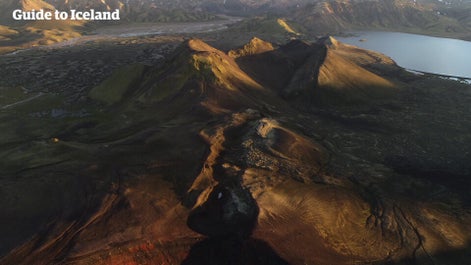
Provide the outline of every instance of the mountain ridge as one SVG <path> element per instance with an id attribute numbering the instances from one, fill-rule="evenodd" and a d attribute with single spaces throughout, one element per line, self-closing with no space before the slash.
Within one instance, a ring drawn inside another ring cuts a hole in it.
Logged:
<path id="1" fill-rule="evenodd" d="M 126 94 L 128 99 L 132 94 L 138 93 L 139 101 L 146 102 L 159 101 L 177 93 L 189 84 L 194 84 L 195 80 L 199 79 L 200 93 L 205 94 L 208 100 L 216 103 L 216 98 L 223 102 L 249 107 L 247 103 L 253 101 L 245 96 L 251 94 L 251 90 L 264 90 L 268 87 L 284 97 L 322 97 L 312 95 L 326 92 L 326 98 L 320 101 L 333 103 L 337 100 L 349 98 L 354 101 L 373 94 L 375 90 L 393 91 L 394 86 L 392 82 L 380 77 L 345 57 L 344 46 L 337 43 L 331 36 L 327 41 L 321 40 L 313 44 L 302 42 L 306 47 L 302 50 L 298 50 L 297 45 L 293 45 L 296 41 L 278 47 L 255 37 L 240 49 L 231 50 L 226 53 L 219 50 L 198 39 L 191 39 L 184 42 L 171 58 L 171 68 L 165 69 L 143 70 L 147 73 L 142 76 L 142 71 L 139 70 L 136 77 L 128 77 L 128 80 L 147 80 L 138 88 L 132 87 L 135 92 L 120 91 L 121 95 L 113 103 L 119 102 Z M 91 95 L 102 94 L 101 100 L 106 101 L 106 89 L 112 89 L 108 86 L 98 87 L 91 91 Z M 285 75 L 280 75 L 274 78 L 271 72 L 283 71 Z M 277 70 L 290 64 L 291 70 Z M 151 85 L 158 83 L 160 91 L 156 91 L 157 87 Z M 123 75 L 122 69 L 116 76 Z M 100 95 L 92 97 L 100 100 Z M 274 65 L 272 61 L 280 62 Z M 354 96 L 358 93 L 364 96 Z M 338 45 L 331 45 L 332 41 Z M 171 90 L 165 88 L 172 86 Z M 158 76 L 164 74 L 163 78 Z"/>

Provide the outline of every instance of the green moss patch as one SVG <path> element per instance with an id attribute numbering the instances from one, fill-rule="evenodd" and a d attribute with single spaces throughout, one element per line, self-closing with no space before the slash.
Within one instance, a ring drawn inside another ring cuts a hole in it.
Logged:
<path id="1" fill-rule="evenodd" d="M 127 66 L 123 67 L 114 72 L 112 75 L 99 85 L 95 87 L 90 91 L 89 95 L 92 99 L 104 102 L 108 104 L 113 104 L 118 102 L 122 100 L 124 95 L 136 82 L 140 80 L 143 74 L 146 67 L 140 64 L 134 64 Z"/>

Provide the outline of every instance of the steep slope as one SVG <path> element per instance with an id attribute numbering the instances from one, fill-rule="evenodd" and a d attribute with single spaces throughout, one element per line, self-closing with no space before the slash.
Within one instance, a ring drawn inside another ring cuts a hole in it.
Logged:
<path id="1" fill-rule="evenodd" d="M 362 101 L 367 102 L 374 98 L 388 98 L 394 91 L 395 85 L 390 81 L 364 68 L 373 58 L 376 63 L 398 69 L 390 59 L 384 56 L 361 50 L 351 53 L 353 47 L 341 44 L 331 37 L 326 39 L 322 39 L 313 44 L 304 43 L 296 40 L 275 49 L 267 43 L 255 38 L 241 49 L 228 52 L 237 60 L 243 69 L 264 85 L 277 91 L 281 95 L 294 98 L 299 97 L 309 98 L 320 104 L 334 104 L 347 101 L 358 102 Z"/>
<path id="2" fill-rule="evenodd" d="M 93 89 L 90 93 L 91 97 L 100 100 L 110 103 L 116 103 L 122 100 L 131 99 L 146 104 L 151 104 L 170 101 L 175 98 L 179 100 L 188 99 L 212 109 L 217 112 L 251 106 L 255 104 L 251 96 L 255 90 L 258 94 L 263 94 L 264 88 L 239 68 L 232 58 L 226 54 L 208 45 L 200 40 L 192 39 L 181 45 L 170 59 L 168 64 L 162 68 L 149 68 L 136 71 L 125 68 L 109 79 L 115 81 L 117 76 L 122 76 L 125 72 L 130 83 L 122 88 L 123 82 L 118 86 L 106 83 Z"/>
<path id="3" fill-rule="evenodd" d="M 392 89 L 395 85 L 391 82 L 371 72 L 342 56 L 342 53 L 336 52 L 342 48 L 340 48 L 336 40 L 331 40 L 332 43 L 328 49 L 323 63 L 319 70 L 318 85 L 322 90 L 332 90 L 334 93 L 343 94 L 344 99 L 353 101 L 358 100 L 371 101 L 369 100 L 375 97 L 386 97 L 391 94 Z"/>
<path id="4" fill-rule="evenodd" d="M 250 40 L 250 42 L 245 45 L 241 48 L 236 50 L 233 50 L 229 51 L 228 55 L 234 58 L 236 58 L 246 56 L 259 54 L 272 51 L 274 50 L 273 44 L 270 43 L 262 40 L 256 37 L 255 37 Z"/>
<path id="5" fill-rule="evenodd" d="M 295 41 L 279 47 L 258 38 L 253 38 L 250 42 L 239 49 L 229 51 L 228 54 L 219 51 L 199 40 L 190 40 L 180 47 L 164 68 L 152 68 L 133 74 L 133 70 L 128 71 L 127 81 L 138 80 L 139 85 L 133 85 L 121 90 L 113 103 L 119 102 L 123 98 L 134 98 L 141 102 L 157 102 L 188 93 L 199 94 L 205 105 L 223 107 L 221 109 L 253 106 L 261 94 L 272 99 L 270 90 L 284 96 L 322 98 L 319 102 L 334 104 L 342 98 L 354 101 L 368 101 L 376 96 L 380 98 L 387 98 L 394 89 L 393 83 L 364 68 L 370 58 L 374 58 L 377 63 L 384 65 L 389 63 L 392 68 L 398 68 L 391 60 L 376 54 L 364 52 L 364 62 L 356 61 L 350 53 L 352 47 L 341 44 L 332 38 L 312 44 Z M 99 89 L 106 96 L 106 89 L 111 89 L 110 94 L 119 90 L 118 86 L 111 88 L 105 85 L 92 90 L 92 97 Z M 110 79 L 117 80 L 117 76 L 125 76 L 122 71 Z M 355 54 L 362 54 L 361 49 Z M 200 88 L 195 91 L 195 86 Z"/>
<path id="6" fill-rule="evenodd" d="M 457 16 L 443 9 L 439 3 L 421 3 L 417 1 L 385 0 L 371 0 L 365 1 L 344 0 L 340 1 L 319 1 L 300 9 L 294 9 L 290 17 L 307 28 L 318 34 L 332 34 L 350 30 L 363 30 L 367 29 L 403 31 L 408 32 L 464 38 L 470 35 L 471 29 Z"/>

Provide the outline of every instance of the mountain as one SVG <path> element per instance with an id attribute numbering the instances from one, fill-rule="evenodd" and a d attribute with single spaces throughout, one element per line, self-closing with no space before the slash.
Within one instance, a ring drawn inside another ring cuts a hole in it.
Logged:
<path id="1" fill-rule="evenodd" d="M 47 45 L 68 40 L 79 37 L 88 29 L 85 26 L 86 22 L 82 21 L 59 21 L 55 20 L 47 21 L 17 21 L 13 20 L 12 15 L 13 10 L 19 9 L 24 11 L 41 10 L 56 10 L 57 8 L 48 2 L 41 0 L 7 0 L 0 3 L 0 35 L 0 53 L 12 51 L 22 48 L 26 48 L 41 45 Z M 10 30 L 6 31 L 7 27 Z"/>
<path id="2" fill-rule="evenodd" d="M 0 25 L 0 41 L 3 40 L 11 40 L 11 37 L 13 37 L 18 34 L 18 31 L 15 30 L 10 28 L 10 27 Z"/>
<path id="3" fill-rule="evenodd" d="M 13 10 L 18 9 L 25 10 L 25 11 L 45 9 L 43 10 L 55 10 L 54 6 L 42 0 L 5 0 L 0 3 L 0 23 L 11 24 L 15 22 L 12 18 L 12 14 Z"/>
<path id="4" fill-rule="evenodd" d="M 189 87 L 197 85 L 211 103 L 204 103 L 209 105 L 217 104 L 216 109 L 226 109 L 230 107 L 246 108 L 256 104 L 256 99 L 247 96 L 252 94 L 254 89 L 259 94 L 267 94 L 266 88 L 277 91 L 279 95 L 290 97 L 300 96 L 322 98 L 320 95 L 326 94 L 326 98 L 321 101 L 329 102 L 367 98 L 375 94 L 387 93 L 394 90 L 395 85 L 390 81 L 383 78 L 344 57 L 350 46 L 341 44 L 334 39 L 321 40 L 319 44 L 309 44 L 296 40 L 278 48 L 258 38 L 254 38 L 240 49 L 230 51 L 226 54 L 214 48 L 199 40 L 191 40 L 182 46 L 165 69 L 156 70 L 158 74 L 151 70 L 143 70 L 136 71 L 131 68 L 126 68 L 118 72 L 102 85 L 94 88 L 90 95 L 95 99 L 110 103 L 120 102 L 125 96 L 137 99 L 147 103 L 161 100 L 185 92 Z M 129 82 L 110 82 L 124 77 Z M 133 80 L 146 80 L 137 87 Z M 387 57 L 384 61 L 394 65 Z M 227 102 L 229 106 L 220 106 Z M 142 75 L 148 71 L 153 73 Z M 280 73 L 274 77 L 272 73 Z M 164 76 L 158 75 L 165 72 Z"/>
<path id="5" fill-rule="evenodd" d="M 90 93 L 93 98 L 110 103 L 115 103 L 129 97 L 133 98 L 146 104 L 151 104 L 172 97 L 182 100 L 188 96 L 200 94 L 205 100 L 204 105 L 209 108 L 213 105 L 215 113 L 228 108 L 236 108 L 247 107 L 251 105 L 250 92 L 253 89 L 263 90 L 261 86 L 239 68 L 230 57 L 199 40 L 190 40 L 178 49 L 177 55 L 171 58 L 171 62 L 163 69 L 142 71 L 151 73 L 142 75 L 141 71 L 137 73 L 138 76 L 133 77 L 133 72 L 127 71 L 127 80 L 147 80 L 138 85 L 134 84 L 120 91 L 120 96 L 110 100 L 108 95 L 113 94 L 118 87 L 111 85 L 105 85 L 94 88 Z M 111 80 L 117 77 L 112 76 Z"/>
<path id="6" fill-rule="evenodd" d="M 2 189 L 2 209 L 10 217 L 0 229 L 1 239 L 6 238 L 0 264 L 112 264 L 116 263 L 153 264 L 304 264 L 465 264 L 470 262 L 469 162 L 469 86 L 431 76 L 419 76 L 405 71 L 384 55 L 341 43 L 329 36 L 312 43 L 294 39 L 284 44 L 275 44 L 256 38 L 240 47 L 224 52 L 199 39 L 186 40 L 163 62 L 155 65 L 131 64 L 117 70 L 103 82 L 86 92 L 87 98 L 62 106 L 88 115 L 38 119 L 31 112 L 42 113 L 55 106 L 58 95 L 40 95 L 20 104 L 9 103 L 1 112 L 2 129 L 0 176 L 10 179 Z M 17 131 L 18 123 L 28 127 Z"/>
<path id="7" fill-rule="evenodd" d="M 335 32 L 339 32 L 351 30 L 392 30 L 437 35 L 453 36 L 461 38 L 466 38 L 471 36 L 471 29 L 456 12 L 466 6 L 466 4 L 455 7 L 448 5 L 444 5 L 439 1 L 412 1 L 396 0 L 392 1 L 380 0 L 359 1 L 349 0 L 341 1 L 319 1 L 308 5 L 302 8 L 293 9 L 290 17 L 297 22 L 319 34 L 332 34 Z"/>
<path id="8" fill-rule="evenodd" d="M 253 32 L 253 36 L 260 36 L 274 42 L 288 32 L 296 36 L 309 36 L 309 38 L 326 35 L 340 34 L 353 30 L 390 30 L 465 39 L 471 38 L 471 30 L 468 12 L 471 7 L 470 3 L 458 1 L 445 2 L 435 1 L 374 0 L 310 1 L 303 0 L 293 1 L 276 0 L 268 1 L 229 0 L 225 1 L 209 0 L 187 1 L 113 0 L 94 1 L 76 0 L 8 0 L 0 3 L 0 23 L 22 34 L 7 35 L 1 32 L 2 50 L 13 50 L 18 48 L 49 44 L 77 37 L 95 27 L 103 26 L 103 23 L 90 23 L 73 21 L 33 22 L 17 22 L 12 20 L 11 13 L 14 9 L 30 10 L 34 9 L 85 10 L 93 9 L 103 11 L 120 9 L 121 25 L 131 22 L 197 22 L 221 19 L 220 14 L 250 17 L 233 26 L 228 33 L 236 36 L 248 31 Z"/>

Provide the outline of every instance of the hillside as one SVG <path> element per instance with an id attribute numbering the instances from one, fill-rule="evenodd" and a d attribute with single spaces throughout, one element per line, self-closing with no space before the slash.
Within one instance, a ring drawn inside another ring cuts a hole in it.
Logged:
<path id="1" fill-rule="evenodd" d="M 93 32 L 93 29 L 117 23 L 96 22 L 92 23 L 67 21 L 37 22 L 17 22 L 12 20 L 11 13 L 14 9 L 30 10 L 34 9 L 85 10 L 92 9 L 104 11 L 120 9 L 121 22 L 116 24 L 123 26 L 123 30 L 135 23 L 195 23 L 216 21 L 227 18 L 226 14 L 244 17 L 242 21 L 230 27 L 220 38 L 227 38 L 227 44 L 245 42 L 255 35 L 273 42 L 282 42 L 292 37 L 312 39 L 320 36 L 342 34 L 352 30 L 369 30 L 396 31 L 464 39 L 471 39 L 471 31 L 469 11 L 471 7 L 469 2 L 456 1 L 442 2 L 438 1 L 370 0 L 365 1 L 353 0 L 332 1 L 328 0 L 305 1 L 307 0 L 287 1 L 283 0 L 269 1 L 229 0 L 225 1 L 208 0 L 188 1 L 109 0 L 95 1 L 75 0 L 8 0 L 0 2 L 0 24 L 19 33 L 16 34 L 0 32 L 0 53 L 41 45 L 47 45 L 72 39 Z"/>
<path id="2" fill-rule="evenodd" d="M 313 32 L 321 35 L 338 33 L 350 30 L 379 30 L 409 32 L 430 35 L 446 36 L 467 39 L 471 37 L 471 29 L 466 21 L 467 15 L 463 15 L 461 10 L 469 8 L 469 4 L 463 4 L 456 6 L 444 5 L 437 1 L 408 1 L 396 0 L 392 1 L 380 0 L 359 1 L 349 0 L 344 0 L 340 1 L 319 1 L 298 9 L 292 9 L 291 18 Z"/>
<path id="3" fill-rule="evenodd" d="M 25 11 L 45 9 L 43 10 L 55 10 L 54 6 L 42 0 L 5 0 L 0 3 L 0 24 L 14 25 L 15 21 L 12 18 L 12 14 L 13 10 L 18 9 L 25 10 Z"/>
<path id="4" fill-rule="evenodd" d="M 469 85 L 406 72 L 384 55 L 343 44 L 332 38 L 323 38 L 313 43 L 297 40 L 277 44 L 254 37 L 249 43 L 224 52 L 199 39 L 186 39 L 161 62 L 150 65 L 138 61 L 120 68 L 98 85 L 86 89 L 67 102 L 68 93 L 24 91 L 18 86 L 0 88 L 9 98 L 0 97 L 1 150 L 0 176 L 3 181 L 0 206 L 9 217 L 0 228 L 2 264 L 231 264 L 320 264 L 331 265 L 364 264 L 469 264 L 470 220 L 469 150 L 471 124 Z"/>
<path id="5" fill-rule="evenodd" d="M 85 22 L 81 21 L 58 21 L 54 20 L 50 21 L 14 21 L 12 18 L 12 11 L 16 9 L 27 11 L 44 9 L 45 10 L 55 10 L 56 7 L 43 0 L 8 0 L 0 3 L 0 53 L 4 53 L 22 48 L 27 48 L 42 45 L 48 45 L 68 40 L 79 37 L 86 31 Z"/>

